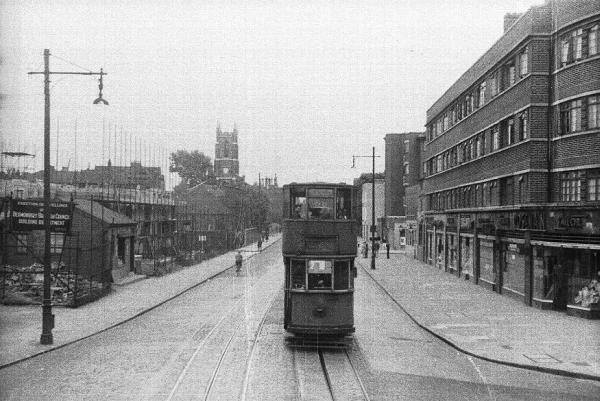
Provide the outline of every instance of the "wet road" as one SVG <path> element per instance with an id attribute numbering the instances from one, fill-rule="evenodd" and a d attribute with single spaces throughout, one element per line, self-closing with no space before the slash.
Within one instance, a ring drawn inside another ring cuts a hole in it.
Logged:
<path id="1" fill-rule="evenodd" d="M 334 399 L 415 400 L 597 400 L 600 389 L 598 383 L 555 376 L 484 362 L 460 353 L 421 329 L 360 269 L 356 283 L 355 310 L 356 334 L 348 351 L 326 350 L 320 355 L 316 350 L 291 348 L 286 345 L 282 326 L 283 304 L 283 276 L 280 246 L 273 246 L 245 263 L 245 271 L 240 275 L 229 271 L 136 319 L 80 342 L 0 370 L 0 399 L 7 400 L 292 400 L 302 399 L 327 400 Z"/>

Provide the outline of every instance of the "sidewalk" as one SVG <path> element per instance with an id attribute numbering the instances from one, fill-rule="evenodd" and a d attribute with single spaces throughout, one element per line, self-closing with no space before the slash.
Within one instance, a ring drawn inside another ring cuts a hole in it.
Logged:
<path id="1" fill-rule="evenodd" d="M 457 277 L 414 259 L 411 252 L 390 254 L 389 260 L 383 252 L 376 259 L 376 270 L 370 270 L 370 260 L 358 256 L 357 261 L 364 269 L 359 269 L 359 280 L 361 274 L 370 274 L 385 288 L 417 324 L 461 351 L 488 360 L 526 368 L 582 378 L 600 380 L 600 321 L 588 320 L 570 316 L 558 311 L 546 311 L 527 306 L 517 300 L 495 293 L 462 278 Z"/>
<path id="2" fill-rule="evenodd" d="M 108 295 L 93 302 L 77 308 L 53 307 L 52 311 L 55 316 L 55 327 L 52 331 L 54 341 L 54 345 L 40 345 L 40 338 L 42 327 L 42 312 L 40 306 L 12 306 L 0 305 L 0 368 L 30 357 L 53 350 L 112 327 L 146 312 L 230 267 L 234 264 L 235 250 L 192 266 L 186 267 L 161 277 L 151 277 L 140 280 L 138 275 L 125 285 L 114 285 Z M 257 252 L 257 244 L 252 244 L 240 249 L 245 259 L 253 257 Z M 263 243 L 263 250 L 275 244 L 280 238 L 280 234 L 271 236 L 269 241 Z"/>

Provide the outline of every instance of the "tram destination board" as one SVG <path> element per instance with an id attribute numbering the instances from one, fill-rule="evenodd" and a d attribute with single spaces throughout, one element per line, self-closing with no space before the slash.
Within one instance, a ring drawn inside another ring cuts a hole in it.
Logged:
<path id="1" fill-rule="evenodd" d="M 44 230 L 44 200 L 17 199 L 13 199 L 11 207 L 11 226 L 13 231 L 23 231 Z M 73 208 L 69 202 L 55 201 L 50 202 L 50 230 L 56 232 L 70 232 Z"/>

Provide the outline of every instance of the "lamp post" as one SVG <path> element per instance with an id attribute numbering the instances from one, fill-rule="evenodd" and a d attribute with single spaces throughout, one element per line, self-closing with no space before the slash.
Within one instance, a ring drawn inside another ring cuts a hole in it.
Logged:
<path id="1" fill-rule="evenodd" d="M 371 229 L 370 227 L 372 245 L 371 246 L 371 269 L 375 270 L 375 236 L 376 232 L 375 215 L 375 158 L 380 156 L 375 156 L 375 147 L 373 146 L 371 156 L 359 156 L 353 155 L 353 163 L 352 168 L 356 167 L 355 166 L 355 158 L 369 157 L 372 158 L 372 204 Z"/>
<path id="2" fill-rule="evenodd" d="M 107 75 L 102 70 L 99 72 L 51 72 L 49 69 L 49 59 L 50 53 L 49 49 L 44 49 L 44 71 L 40 72 L 28 72 L 29 75 L 40 74 L 44 74 L 44 95 L 45 99 L 44 120 L 44 208 L 43 212 L 44 218 L 44 272 L 43 289 L 42 312 L 42 331 L 40 343 L 46 345 L 53 343 L 52 329 L 54 328 L 54 315 L 52 314 L 51 293 L 50 282 L 51 284 L 51 256 L 50 247 L 51 243 L 50 204 L 50 98 L 50 74 L 67 75 L 99 75 L 99 85 L 100 93 L 94 104 L 102 103 L 108 105 L 107 101 L 103 99 L 102 94 L 103 85 L 102 80 L 103 75 Z"/>

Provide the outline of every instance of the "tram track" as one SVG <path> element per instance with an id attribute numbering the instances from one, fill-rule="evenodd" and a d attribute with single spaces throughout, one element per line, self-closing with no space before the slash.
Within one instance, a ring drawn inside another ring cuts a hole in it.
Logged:
<path id="1" fill-rule="evenodd" d="M 298 379 L 298 394 L 300 399 L 321 399 L 326 395 L 333 401 L 361 400 L 370 401 L 370 397 L 355 365 L 348 349 L 293 348 L 296 375 Z"/>
<path id="2" fill-rule="evenodd" d="M 254 275 L 248 268 L 247 273 L 243 278 L 245 287 L 239 295 L 239 299 L 226 311 L 197 346 L 178 377 L 166 400 L 170 401 L 185 393 L 191 382 L 195 382 L 191 387 L 195 387 L 194 396 L 206 400 L 223 398 L 224 391 L 230 399 L 237 387 L 237 397 L 245 400 L 251 376 L 253 359 L 259 336 L 264 326 L 265 320 L 277 296 L 279 287 L 268 284 L 275 279 Z M 212 363 L 210 376 L 205 374 L 193 372 L 200 365 L 205 372 L 207 363 Z M 241 366 L 240 350 L 245 348 L 244 343 L 249 348 L 244 356 L 246 361 L 245 366 Z M 192 337 L 197 333 L 206 330 L 206 325 L 202 326 Z M 203 389 L 198 387 L 202 382 L 206 383 Z M 246 331 L 242 330 L 245 321 Z M 240 373 L 231 375 L 231 371 Z M 241 377 L 243 381 L 236 380 Z"/>

